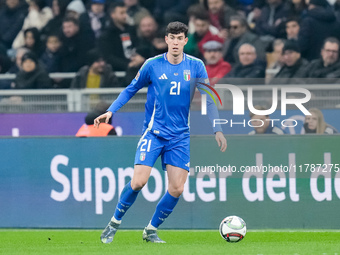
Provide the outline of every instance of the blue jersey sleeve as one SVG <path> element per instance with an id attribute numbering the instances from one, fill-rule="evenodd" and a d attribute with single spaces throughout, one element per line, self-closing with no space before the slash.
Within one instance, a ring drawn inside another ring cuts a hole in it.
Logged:
<path id="1" fill-rule="evenodd" d="M 213 127 L 214 133 L 219 132 L 223 132 L 220 124 L 215 124 L 215 127 L 214 124 L 214 119 L 219 119 L 219 115 L 217 107 L 211 95 L 214 95 L 214 92 L 207 86 L 210 86 L 207 72 L 203 62 L 200 61 L 199 63 L 197 75 L 197 87 L 201 94 L 206 94 L 207 106 L 207 113 Z"/>
<path id="2" fill-rule="evenodd" d="M 136 76 L 128 86 L 120 93 L 118 97 L 111 105 L 107 110 L 112 112 L 113 114 L 116 112 L 130 100 L 137 92 L 147 84 L 148 84 L 150 79 L 147 70 L 149 66 L 147 62 L 147 60 L 142 67 L 140 69 Z"/>

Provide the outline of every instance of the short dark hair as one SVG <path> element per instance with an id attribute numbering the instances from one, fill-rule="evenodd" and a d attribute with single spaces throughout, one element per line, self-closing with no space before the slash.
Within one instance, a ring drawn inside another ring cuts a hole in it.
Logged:
<path id="1" fill-rule="evenodd" d="M 181 22 L 176 21 L 174 22 L 169 23 L 167 27 L 166 28 L 166 35 L 167 37 L 169 33 L 174 34 L 179 34 L 183 32 L 185 35 L 186 38 L 187 36 L 188 30 L 188 26 Z"/>
<path id="2" fill-rule="evenodd" d="M 60 33 L 56 31 L 52 31 L 52 32 L 47 34 L 46 37 L 46 41 L 45 39 L 46 43 L 48 39 L 50 37 L 55 37 L 60 41 L 61 41 L 61 37 Z"/>
<path id="3" fill-rule="evenodd" d="M 104 55 L 97 49 L 95 48 L 91 50 L 87 53 L 87 63 L 90 67 L 94 62 L 100 61 L 98 60 L 104 59 Z"/>
<path id="4" fill-rule="evenodd" d="M 187 12 L 187 14 L 189 17 L 192 16 L 196 17 L 199 13 L 206 12 L 207 12 L 207 10 L 203 5 L 198 3 L 198 4 L 191 5 L 188 9 Z"/>
<path id="5" fill-rule="evenodd" d="M 291 17 L 287 19 L 285 23 L 286 26 L 287 24 L 287 23 L 291 22 L 295 22 L 300 25 L 300 19 L 297 17 Z"/>
<path id="6" fill-rule="evenodd" d="M 124 2 L 116 2 L 112 3 L 109 7 L 109 14 L 110 14 L 115 11 L 116 8 L 119 7 L 125 7 L 125 6 Z"/>
<path id="7" fill-rule="evenodd" d="M 326 43 L 328 42 L 331 43 L 336 43 L 339 47 L 340 49 L 340 42 L 337 38 L 333 37 L 329 37 L 325 39 L 323 45 L 322 49 L 323 48 L 324 48 Z"/>
<path id="8" fill-rule="evenodd" d="M 201 20 L 210 22 L 210 17 L 208 12 L 206 11 L 201 11 L 203 12 L 196 13 L 196 14 L 195 18 Z"/>
<path id="9" fill-rule="evenodd" d="M 45 6 L 46 8 L 46 1 L 42 0 L 30 0 L 33 2 L 38 6 L 39 10 L 42 10 Z"/>
<path id="10" fill-rule="evenodd" d="M 230 26 L 230 22 L 233 20 L 238 21 L 242 27 L 246 27 L 249 30 L 248 22 L 247 22 L 246 18 L 240 15 L 234 15 L 229 18 L 229 22 L 228 26 Z"/>
<path id="11" fill-rule="evenodd" d="M 79 27 L 79 22 L 77 18 L 69 16 L 67 16 L 63 19 L 63 23 L 70 22 L 74 23 L 75 25 Z"/>

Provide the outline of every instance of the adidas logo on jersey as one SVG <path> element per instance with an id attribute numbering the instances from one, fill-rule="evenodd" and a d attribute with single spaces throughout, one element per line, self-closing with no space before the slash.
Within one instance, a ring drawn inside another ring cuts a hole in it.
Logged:
<path id="1" fill-rule="evenodd" d="M 164 72 L 163 75 L 158 78 L 161 79 L 168 79 L 166 75 L 165 74 Z"/>

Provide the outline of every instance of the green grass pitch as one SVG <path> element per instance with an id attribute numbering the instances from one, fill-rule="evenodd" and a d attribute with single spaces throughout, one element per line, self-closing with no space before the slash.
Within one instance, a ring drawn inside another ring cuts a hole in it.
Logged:
<path id="1" fill-rule="evenodd" d="M 340 232 L 334 231 L 248 231 L 244 240 L 238 243 L 228 243 L 221 238 L 217 230 L 202 230 L 198 231 L 182 230 L 159 230 L 159 236 L 168 243 L 164 244 L 158 244 L 146 243 L 142 241 L 142 230 L 119 230 L 116 235 L 112 244 L 101 244 L 99 237 L 102 230 L 34 230 L 18 229 L 14 230 L 0 229 L 0 254 L 70 254 L 74 255 L 79 254 L 98 254 L 102 255 L 107 254 L 147 254 L 154 255 L 159 254 L 164 255 L 169 254 L 173 255 L 190 254 L 207 254 L 211 255 L 216 254 L 259 254 L 263 255 L 268 254 L 299 255 L 303 254 L 340 255 Z"/>

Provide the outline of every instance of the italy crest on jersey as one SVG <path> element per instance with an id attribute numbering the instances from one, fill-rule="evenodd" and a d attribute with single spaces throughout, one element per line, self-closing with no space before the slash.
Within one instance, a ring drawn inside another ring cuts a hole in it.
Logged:
<path id="1" fill-rule="evenodd" d="M 190 79 L 190 70 L 184 70 L 183 75 L 184 73 L 184 79 L 185 81 L 189 81 Z"/>

